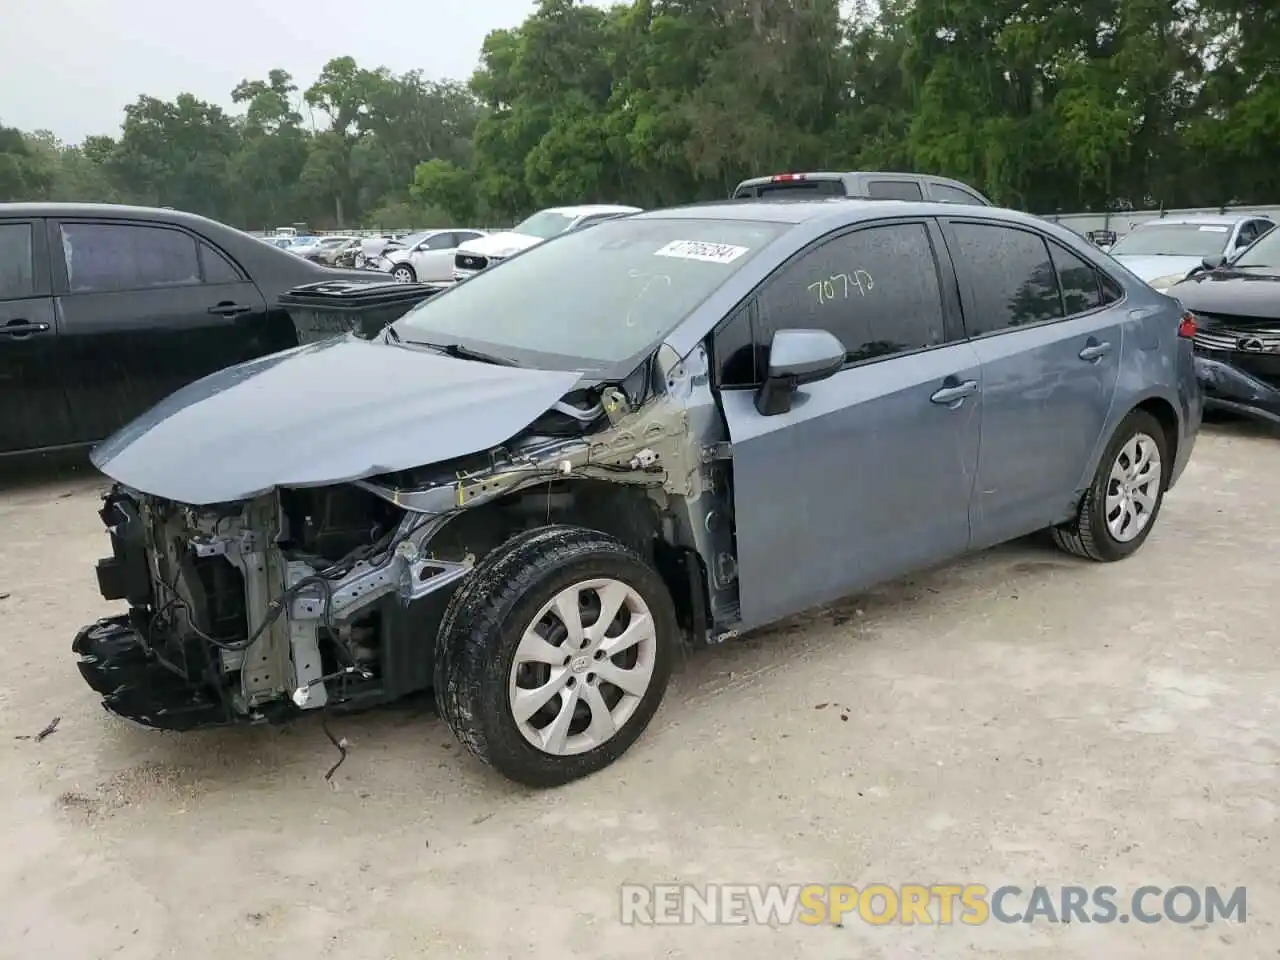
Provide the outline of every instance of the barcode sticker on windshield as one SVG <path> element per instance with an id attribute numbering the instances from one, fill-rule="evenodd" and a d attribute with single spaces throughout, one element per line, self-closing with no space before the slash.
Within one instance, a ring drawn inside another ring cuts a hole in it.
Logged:
<path id="1" fill-rule="evenodd" d="M 1199 232 L 1205 232 L 1224 233 L 1228 232 L 1228 227 L 1224 226 L 1210 225 L 1203 225 L 1199 227 Z"/>
<path id="2" fill-rule="evenodd" d="M 724 264 L 730 263 L 747 252 L 750 248 L 739 246 L 701 241 L 672 241 L 656 251 L 654 255 L 665 257 Z"/>

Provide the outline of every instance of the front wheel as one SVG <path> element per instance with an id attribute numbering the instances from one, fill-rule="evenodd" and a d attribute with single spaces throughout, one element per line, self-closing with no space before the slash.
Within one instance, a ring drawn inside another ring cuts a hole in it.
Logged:
<path id="1" fill-rule="evenodd" d="M 645 560 L 611 536 L 582 528 L 550 525 L 510 540 L 485 558 L 451 600 L 440 627 L 436 651 L 435 696 L 442 716 L 469 751 L 513 781 L 542 788 L 561 785 L 598 771 L 616 760 L 637 740 L 655 714 L 667 686 L 678 637 L 675 611 L 665 583 Z"/>
<path id="2" fill-rule="evenodd" d="M 1169 462 L 1168 445 L 1162 425 L 1149 413 L 1136 409 L 1121 422 L 1100 461 L 1092 483 L 1083 496 L 1075 520 L 1050 530 L 1055 544 L 1066 552 L 1100 562 L 1111 562 L 1130 556 L 1139 549 L 1151 532 L 1163 502 Z"/>
<path id="3" fill-rule="evenodd" d="M 391 275 L 394 282 L 407 284 L 416 282 L 416 275 L 412 267 L 405 264 L 399 264 L 391 271 Z"/>

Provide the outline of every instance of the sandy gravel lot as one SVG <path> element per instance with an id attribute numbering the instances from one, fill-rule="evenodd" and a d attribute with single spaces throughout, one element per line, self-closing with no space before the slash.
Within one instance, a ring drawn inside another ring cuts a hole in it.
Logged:
<path id="1" fill-rule="evenodd" d="M 1243 424 L 1209 427 L 1145 549 L 1113 567 L 1077 562 L 1032 542 L 1010 545 L 686 660 L 650 732 L 612 770 L 554 793 L 526 793 L 463 757 L 445 726 L 421 704 L 334 722 L 352 749 L 332 788 L 322 780 L 336 753 L 313 720 L 289 728 L 169 736 L 138 731 L 108 717 L 77 674 L 68 646 L 78 625 L 112 609 L 96 596 L 91 564 L 107 546 L 94 510 L 98 483 L 82 474 L 6 482 L 0 505 L 0 957 L 144 960 L 163 957 L 382 960 L 423 956 L 880 960 L 911 958 L 1280 957 L 1280 848 L 1276 833 L 1280 752 L 1280 658 L 1277 654 L 1280 439 Z M 853 919 L 840 927 L 623 927 L 618 921 L 621 882 L 743 882 L 1066 884 L 1248 886 L 1246 924 L 871 926 Z M 61 724 L 42 743 L 30 738 L 57 715 Z"/>

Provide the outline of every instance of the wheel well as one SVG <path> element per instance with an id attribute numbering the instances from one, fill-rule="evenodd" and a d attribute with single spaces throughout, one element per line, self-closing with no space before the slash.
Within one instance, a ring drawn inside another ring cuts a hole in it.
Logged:
<path id="1" fill-rule="evenodd" d="M 1171 464 L 1176 461 L 1179 438 L 1179 426 L 1176 412 L 1173 406 L 1167 401 L 1161 398 L 1156 397 L 1145 400 L 1136 406 L 1135 410 L 1141 410 L 1153 416 L 1160 424 L 1163 430 L 1167 450 Z M 1165 470 L 1163 482 L 1167 483 L 1172 470 Z"/>
<path id="2" fill-rule="evenodd" d="M 641 487 L 592 479 L 560 480 L 514 492 L 467 511 L 448 524 L 432 542 L 431 549 L 439 556 L 472 554 L 478 559 L 525 530 L 552 524 L 570 524 L 612 535 L 652 563 L 670 590 L 682 627 L 698 640 L 705 633 L 707 602 L 705 571 L 696 551 L 670 543 L 663 535 L 665 525 L 658 505 Z"/>

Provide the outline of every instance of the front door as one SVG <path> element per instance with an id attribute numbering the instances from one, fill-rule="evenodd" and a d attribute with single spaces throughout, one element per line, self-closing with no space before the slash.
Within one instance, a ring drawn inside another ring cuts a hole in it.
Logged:
<path id="1" fill-rule="evenodd" d="M 822 241 L 781 268 L 758 293 L 749 320 L 758 359 L 726 342 L 716 355 L 732 354 L 728 376 L 721 379 L 721 398 L 732 444 L 732 478 L 742 626 L 755 627 L 965 551 L 969 543 L 969 503 L 977 462 L 982 413 L 979 364 L 973 348 L 962 339 L 936 254 L 941 241 L 936 226 L 926 221 L 896 221 L 863 227 Z M 826 380 L 800 388 L 789 412 L 765 417 L 756 411 L 753 386 L 767 364 L 766 349 L 774 330 L 824 328 L 840 338 L 849 351 L 847 367 Z M 727 328 L 715 335 L 729 342 L 741 332 Z"/>
<path id="2" fill-rule="evenodd" d="M 1036 232 L 1000 224 L 953 221 L 944 226 L 959 278 L 967 330 L 983 370 L 983 433 L 974 504 L 974 547 L 985 547 L 1059 523 L 1069 516 L 1077 486 L 1100 444 L 1118 382 L 1125 316 L 1115 288 L 1095 267 L 1063 245 Z"/>
<path id="3" fill-rule="evenodd" d="M 73 439 L 62 380 L 58 366 L 57 327 L 50 290 L 48 264 L 41 220 L 0 220 L 0 455 L 70 443 Z"/>
<path id="4" fill-rule="evenodd" d="M 418 282 L 442 282 L 451 279 L 458 240 L 453 232 L 443 232 L 432 235 L 422 242 L 412 256 L 411 260 Z"/>

